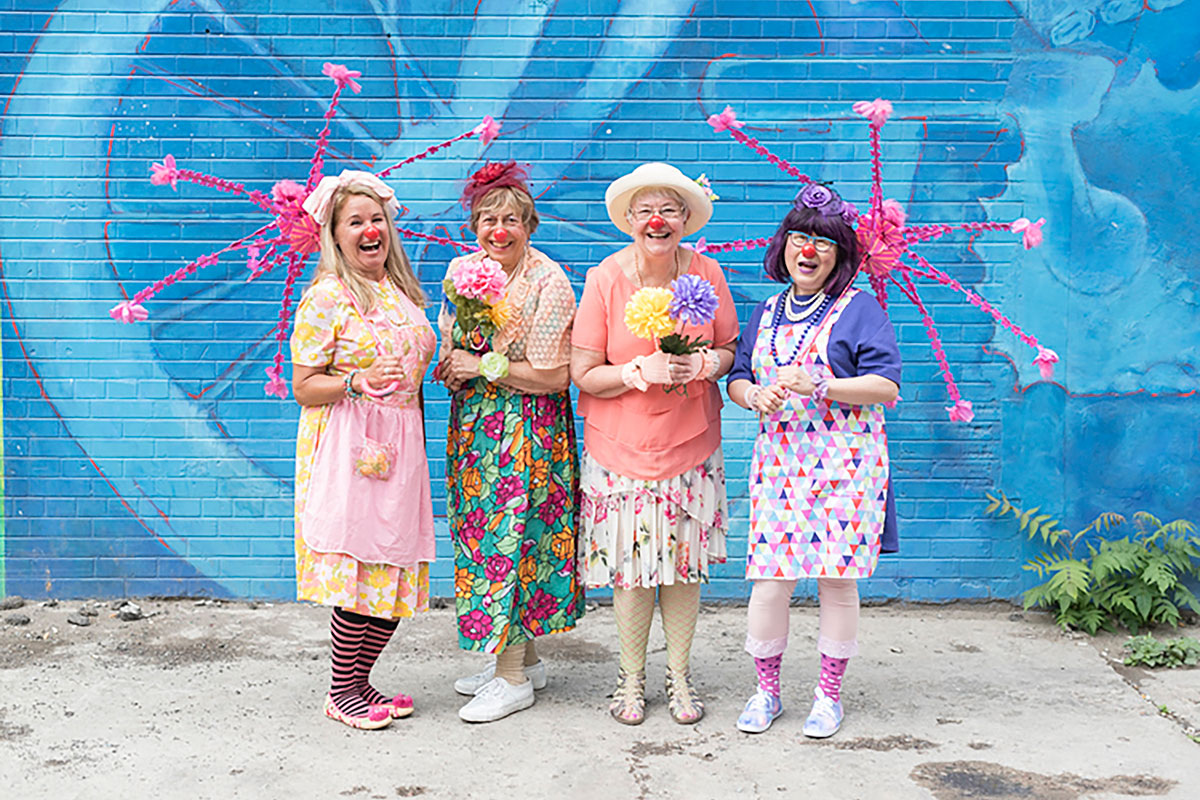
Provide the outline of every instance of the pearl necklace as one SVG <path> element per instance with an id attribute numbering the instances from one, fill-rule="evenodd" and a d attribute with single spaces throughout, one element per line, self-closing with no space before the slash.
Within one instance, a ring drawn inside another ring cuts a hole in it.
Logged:
<path id="1" fill-rule="evenodd" d="M 815 293 L 810 299 L 802 302 L 797 300 L 799 308 L 793 310 L 792 303 L 796 298 L 795 287 L 791 286 L 783 300 L 784 314 L 789 322 L 797 323 L 803 321 L 815 311 L 825 299 L 826 295 L 822 292 Z"/>
<path id="2" fill-rule="evenodd" d="M 635 244 L 633 252 L 635 272 L 638 288 L 645 288 L 645 282 L 641 270 L 640 254 Z M 679 253 L 678 248 L 673 256 L 674 268 L 673 275 L 666 285 L 668 286 L 680 275 Z"/>
<path id="3" fill-rule="evenodd" d="M 816 323 L 824 317 L 824 310 L 830 299 L 829 297 L 823 294 L 819 294 L 821 301 L 816 308 L 816 313 L 809 312 L 804 315 L 808 320 L 796 341 L 794 349 L 790 357 L 782 361 L 779 358 L 777 347 L 777 337 L 783 314 L 783 307 L 788 302 L 789 296 L 782 296 L 777 303 L 772 318 L 772 330 L 770 344 L 771 355 L 776 367 L 788 366 L 796 361 L 797 357 L 801 354 L 810 333 Z"/>

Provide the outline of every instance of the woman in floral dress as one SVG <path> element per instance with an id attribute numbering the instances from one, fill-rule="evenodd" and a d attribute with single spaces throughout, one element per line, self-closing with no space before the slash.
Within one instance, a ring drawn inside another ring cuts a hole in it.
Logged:
<path id="1" fill-rule="evenodd" d="M 302 407 L 298 430 L 295 487 L 295 538 L 298 599 L 331 606 L 332 678 L 324 713 L 352 727 L 376 729 L 412 712 L 412 699 L 402 694 L 389 698 L 370 686 L 370 671 L 401 620 L 428 609 L 428 565 L 434 558 L 433 518 L 419 391 L 437 343 L 424 312 L 425 299 L 392 226 L 397 203 L 390 188 L 368 172 L 346 171 L 323 179 L 303 205 L 320 227 L 321 256 L 315 278 L 298 305 L 291 345 L 294 396 Z"/>
<path id="2" fill-rule="evenodd" d="M 507 281 L 495 332 L 488 337 L 473 321 L 464 327 L 447 303 L 439 318 L 443 346 L 435 375 L 452 393 L 447 439 L 447 512 L 455 553 L 455 589 L 460 647 L 495 655 L 495 661 L 480 673 L 457 680 L 455 690 L 473 698 L 459 712 L 467 722 L 490 722 L 533 705 L 534 691 L 546 685 L 546 668 L 536 655 L 535 638 L 570 630 L 584 613 L 583 590 L 575 571 L 578 468 L 568 377 L 571 326 L 575 309 L 575 296 L 562 267 L 528 244 L 539 220 L 522 171 L 514 162 L 487 165 L 470 178 L 462 198 L 482 251 L 452 260 L 446 278 L 452 281 L 457 271 L 477 269 L 485 258 L 499 262 Z"/>
<path id="3" fill-rule="evenodd" d="M 590 587 L 613 586 L 613 605 L 620 641 L 620 667 L 610 713 L 619 723 L 638 724 L 644 720 L 646 648 L 657 592 L 667 644 L 667 691 L 672 718 L 683 725 L 698 722 L 705 711 L 690 678 L 690 653 L 699 607 L 701 583 L 707 581 L 709 564 L 725 561 L 726 499 L 720 423 L 721 395 L 715 381 L 729 369 L 739 328 L 735 308 L 720 266 L 712 259 L 679 246 L 682 237 L 699 231 L 713 213 L 708 193 L 669 164 L 647 163 L 609 185 L 605 198 L 610 220 L 633 241 L 588 272 L 573 334 L 572 378 L 580 390 L 580 412 L 585 416 L 581 522 L 581 569 Z M 709 341 L 712 349 L 683 356 L 666 356 L 653 342 L 636 337 L 626 326 L 626 303 L 641 288 L 670 286 L 674 280 L 710 283 L 718 302 L 714 318 L 705 325 L 686 327 L 686 333 Z"/>

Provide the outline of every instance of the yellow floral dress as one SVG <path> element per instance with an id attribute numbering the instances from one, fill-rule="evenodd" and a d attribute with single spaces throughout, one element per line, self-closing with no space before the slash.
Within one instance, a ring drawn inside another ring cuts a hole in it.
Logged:
<path id="1" fill-rule="evenodd" d="M 313 468 L 323 435 L 328 429 L 335 404 L 302 408 L 298 429 L 295 480 L 295 533 L 297 598 L 380 618 L 404 618 L 429 609 L 429 558 L 406 566 L 365 562 L 341 552 L 316 552 L 306 544 L 301 524 L 312 489 Z M 343 375 L 353 369 L 365 370 L 375 359 L 377 347 L 371 332 L 351 303 L 344 289 L 333 276 L 326 276 L 312 285 L 305 293 L 297 309 L 291 344 L 292 362 L 297 365 L 325 368 L 332 375 Z M 398 392 L 389 397 L 388 403 L 416 402 L 416 396 L 433 353 L 436 338 L 423 312 L 386 278 L 375 286 L 377 300 L 367 315 L 377 333 L 413 351 L 404 385 L 412 387 L 409 398 L 395 399 Z M 380 402 L 366 397 L 353 401 L 345 399 L 338 403 L 373 403 Z"/>

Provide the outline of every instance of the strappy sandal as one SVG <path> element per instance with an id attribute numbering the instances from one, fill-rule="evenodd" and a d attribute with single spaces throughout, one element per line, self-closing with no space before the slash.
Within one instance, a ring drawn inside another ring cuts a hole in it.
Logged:
<path id="1" fill-rule="evenodd" d="M 676 673 L 668 669 L 666 675 L 665 687 L 668 698 L 668 706 L 671 716 L 677 724 L 695 724 L 703 718 L 705 711 L 704 705 L 691 683 L 690 672 Z"/>
<path id="2" fill-rule="evenodd" d="M 619 669 L 617 686 L 613 693 L 609 709 L 610 715 L 617 721 L 626 725 L 640 725 L 645 719 L 645 675 L 644 670 L 636 673 L 631 673 Z"/>

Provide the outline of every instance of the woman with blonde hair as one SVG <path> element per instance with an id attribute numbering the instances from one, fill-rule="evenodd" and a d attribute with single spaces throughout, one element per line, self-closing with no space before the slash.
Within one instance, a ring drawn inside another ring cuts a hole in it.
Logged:
<path id="1" fill-rule="evenodd" d="M 350 170 L 324 178 L 303 204 L 320 228 L 321 255 L 315 277 L 297 308 L 291 344 L 294 396 L 302 408 L 297 439 L 295 539 L 298 599 L 331 606 L 332 679 L 324 714 L 355 728 L 378 729 L 412 712 L 413 700 L 406 695 L 386 696 L 370 685 L 370 672 L 401 619 L 428 610 L 428 565 L 434 558 L 434 533 L 429 473 L 425 454 L 421 386 L 437 342 L 424 313 L 426 299 L 399 242 L 392 219 L 397 206 L 393 191 L 371 173 Z"/>

